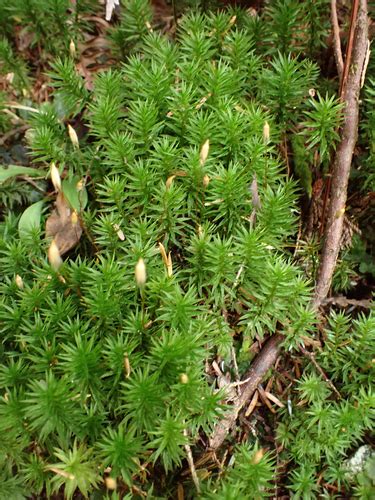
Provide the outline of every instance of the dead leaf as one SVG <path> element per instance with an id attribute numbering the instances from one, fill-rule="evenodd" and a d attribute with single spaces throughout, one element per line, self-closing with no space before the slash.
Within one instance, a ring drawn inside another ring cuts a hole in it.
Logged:
<path id="1" fill-rule="evenodd" d="M 18 43 L 17 45 L 18 51 L 23 52 L 30 48 L 33 43 L 35 39 L 35 35 L 36 34 L 31 31 L 29 31 L 29 27 L 25 27 L 18 32 L 18 37 L 17 35 L 18 41 L 17 39 Z"/>
<path id="2" fill-rule="evenodd" d="M 57 197 L 55 204 L 56 207 L 46 221 L 46 237 L 53 237 L 61 256 L 76 246 L 79 241 L 82 234 L 82 227 L 79 219 L 77 216 L 76 212 L 72 211 L 67 202 L 63 194 L 60 192 Z"/>
<path id="3" fill-rule="evenodd" d="M 94 87 L 92 74 L 86 69 L 86 65 L 83 63 L 84 59 L 85 58 L 81 57 L 81 62 L 76 65 L 77 72 L 84 78 L 84 85 L 87 90 L 92 91 Z"/>
<path id="4" fill-rule="evenodd" d="M 269 409 L 272 413 L 276 413 L 269 400 L 264 390 L 260 384 L 259 384 L 257 388 L 259 395 L 263 402 Z"/>
<path id="5" fill-rule="evenodd" d="M 257 404 L 259 398 L 258 391 L 255 391 L 254 395 L 246 411 L 245 416 L 248 417 L 251 415 L 255 408 Z"/>
<path id="6" fill-rule="evenodd" d="M 281 408 L 284 408 L 285 406 L 278 398 L 271 393 L 266 391 L 264 393 L 267 398 Z"/>

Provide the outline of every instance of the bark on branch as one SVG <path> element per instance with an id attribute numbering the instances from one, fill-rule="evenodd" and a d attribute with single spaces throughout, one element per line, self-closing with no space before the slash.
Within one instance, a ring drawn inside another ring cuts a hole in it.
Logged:
<path id="1" fill-rule="evenodd" d="M 353 153 L 357 139 L 358 129 L 359 103 L 359 95 L 364 73 L 366 69 L 366 56 L 368 48 L 368 33 L 367 0 L 360 0 L 355 23 L 352 57 L 346 62 L 348 66 L 347 79 L 344 71 L 342 98 L 345 105 L 343 123 L 341 131 L 341 140 L 338 146 L 333 167 L 330 195 L 324 241 L 313 305 L 316 309 L 326 297 L 330 288 L 333 274 L 339 253 L 347 195 L 347 189 Z"/>
<path id="2" fill-rule="evenodd" d="M 269 339 L 255 360 L 252 364 L 250 369 L 244 377 L 248 382 L 242 386 L 240 394 L 233 403 L 233 407 L 224 418 L 223 420 L 218 423 L 209 442 L 210 448 L 214 450 L 218 449 L 224 441 L 232 427 L 234 426 L 240 411 L 250 399 L 267 372 L 273 365 L 276 361 L 280 349 L 280 345 L 283 339 L 283 335 L 277 334 Z"/>

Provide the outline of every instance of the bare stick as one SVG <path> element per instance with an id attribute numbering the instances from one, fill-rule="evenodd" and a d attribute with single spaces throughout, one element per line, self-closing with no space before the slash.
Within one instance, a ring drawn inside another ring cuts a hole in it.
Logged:
<path id="1" fill-rule="evenodd" d="M 352 5 L 351 15 L 349 28 L 348 41 L 346 51 L 342 77 L 340 80 L 340 86 L 339 95 L 341 100 L 343 100 L 343 92 L 346 87 L 347 80 L 350 64 L 351 66 L 353 48 L 354 36 L 359 5 L 359 0 L 353 0 Z M 320 236 L 322 236 L 326 227 L 325 220 L 326 222 L 326 217 L 325 217 L 328 200 L 329 195 L 331 191 L 331 173 L 328 177 L 324 197 L 323 207 L 321 220 L 322 222 L 320 232 Z"/>
<path id="2" fill-rule="evenodd" d="M 340 81 L 342 80 L 344 66 L 341 47 L 340 32 L 337 14 L 337 9 L 336 0 L 331 0 L 331 20 L 333 31 L 333 40 L 334 54 L 338 73 Z"/>
<path id="3" fill-rule="evenodd" d="M 217 424 L 209 441 L 210 448 L 214 450 L 218 449 L 224 441 L 230 430 L 234 425 L 241 409 L 247 404 L 265 375 L 275 362 L 279 353 L 280 345 L 283 339 L 282 334 L 274 334 L 267 342 L 260 352 L 250 368 L 249 372 L 245 375 L 245 379 L 249 380 L 242 386 L 240 395 L 234 401 L 233 405 L 228 412 L 222 421 Z"/>
<path id="4" fill-rule="evenodd" d="M 45 189 L 43 189 L 39 186 L 38 185 L 33 179 L 27 176 L 19 176 L 19 179 L 23 180 L 31 185 L 38 191 L 44 194 L 45 193 Z"/>
<path id="5" fill-rule="evenodd" d="M 355 28 L 351 61 L 347 60 L 345 66 L 348 66 L 348 70 L 344 70 L 342 93 L 342 99 L 345 104 L 344 118 L 341 133 L 341 141 L 338 146 L 333 167 L 330 195 L 324 241 L 320 265 L 313 303 L 314 308 L 318 308 L 327 295 L 330 288 L 333 274 L 339 253 L 347 195 L 347 189 L 353 153 L 357 138 L 358 130 L 359 102 L 359 94 L 365 65 L 368 42 L 367 0 L 359 0 L 358 14 L 354 22 Z"/>
<path id="6" fill-rule="evenodd" d="M 232 345 L 231 350 L 231 354 L 233 362 L 234 367 L 234 371 L 236 379 L 236 383 L 240 383 L 240 378 L 239 373 L 236 356 L 235 348 Z M 240 394 L 240 390 L 238 387 L 237 392 L 238 390 L 238 394 Z"/>
<path id="7" fill-rule="evenodd" d="M 197 475 L 195 467 L 192 453 L 191 448 L 189 444 L 184 445 L 187 456 L 187 459 L 192 477 L 194 483 L 198 494 L 200 494 L 200 486 L 199 479 Z M 184 430 L 184 436 L 188 438 L 188 434 L 185 428 Z"/>
<path id="8" fill-rule="evenodd" d="M 314 353 L 308 351 L 304 348 L 301 345 L 300 349 L 303 354 L 310 359 L 310 360 L 317 370 L 322 376 L 323 378 L 333 391 L 337 395 L 339 399 L 341 399 L 341 395 L 332 382 L 325 373 L 324 371 L 316 361 Z"/>

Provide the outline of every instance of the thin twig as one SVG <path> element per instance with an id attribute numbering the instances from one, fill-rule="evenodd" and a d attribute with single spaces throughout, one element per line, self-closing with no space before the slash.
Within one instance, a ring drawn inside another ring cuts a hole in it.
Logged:
<path id="1" fill-rule="evenodd" d="M 234 368 L 234 372 L 237 384 L 239 381 L 240 383 L 240 378 L 239 373 L 236 356 L 235 348 L 232 345 L 231 350 L 231 354 L 233 362 Z M 238 394 L 240 394 L 240 390 L 238 387 L 237 392 L 238 390 Z"/>
<path id="2" fill-rule="evenodd" d="M 249 378 L 235 382 L 231 382 L 233 383 L 228 384 L 228 387 L 239 387 L 247 383 L 251 380 L 251 377 L 247 377 Z"/>
<path id="3" fill-rule="evenodd" d="M 15 128 L 11 130 L 4 134 L 3 135 L 0 139 L 0 146 L 4 145 L 9 139 L 15 135 L 23 133 L 31 127 L 28 125 L 22 125 L 20 126 Z"/>
<path id="4" fill-rule="evenodd" d="M 175 26 L 177 26 L 178 20 L 176 5 L 176 0 L 172 0 L 173 17 Z"/>
<path id="5" fill-rule="evenodd" d="M 240 278 L 241 275 L 244 269 L 244 264 L 241 264 L 241 265 L 236 275 L 235 280 L 233 285 L 233 289 L 234 289 L 238 286 Z"/>
<path id="6" fill-rule="evenodd" d="M 349 33 L 346 53 L 345 58 L 345 62 L 343 70 L 343 76 L 341 81 L 340 90 L 340 97 L 343 97 L 343 93 L 347 83 L 347 79 L 349 74 L 349 68 L 352 62 L 352 57 L 354 42 L 354 38 L 356 29 L 358 25 L 357 20 L 358 12 L 361 3 L 361 8 L 365 10 L 367 20 L 367 0 L 353 0 L 350 23 Z M 368 32 L 368 26 L 367 29 Z"/>
<path id="7" fill-rule="evenodd" d="M 319 372 L 328 385 L 330 386 L 333 391 L 337 395 L 339 399 L 341 399 L 341 395 L 332 382 L 325 373 L 324 371 L 316 361 L 314 353 L 308 351 L 304 348 L 301 345 L 300 347 L 301 352 L 305 355 L 305 356 L 309 358 L 312 363 Z"/>
<path id="8" fill-rule="evenodd" d="M 189 466 L 192 478 L 196 488 L 198 495 L 201 492 L 200 487 L 199 479 L 197 475 L 195 467 L 192 453 L 191 448 L 189 444 L 185 444 L 184 446 L 187 455 L 187 459 Z M 184 436 L 188 438 L 188 434 L 186 429 L 184 429 Z"/>
<path id="9" fill-rule="evenodd" d="M 348 50 L 342 82 L 342 100 L 345 104 L 344 118 L 341 133 L 341 141 L 338 146 L 334 162 L 332 176 L 326 228 L 320 265 L 313 303 L 313 307 L 318 308 L 327 295 L 330 288 L 335 267 L 340 249 L 340 243 L 343 227 L 344 216 L 347 197 L 347 189 L 353 153 L 357 139 L 359 110 L 359 95 L 365 69 L 366 56 L 368 44 L 368 33 L 367 0 L 359 0 L 358 14 L 354 20 L 355 32 L 352 44 L 352 51 Z"/>
<path id="10" fill-rule="evenodd" d="M 34 187 L 35 189 L 41 193 L 45 194 L 45 189 L 42 188 L 35 182 L 36 181 L 28 176 L 18 176 L 18 178 L 28 183 Z"/>
<path id="11" fill-rule="evenodd" d="M 32 107 L 19 104 L 15 102 L 9 102 L 4 105 L 10 108 L 17 109 L 34 113 L 40 113 L 40 110 Z"/>
<path id="12" fill-rule="evenodd" d="M 340 35 L 340 31 L 337 14 L 337 9 L 336 0 L 331 0 L 331 19 L 333 31 L 333 41 L 334 53 L 337 69 L 338 75 L 341 83 L 342 80 L 344 65 L 342 54 Z"/>

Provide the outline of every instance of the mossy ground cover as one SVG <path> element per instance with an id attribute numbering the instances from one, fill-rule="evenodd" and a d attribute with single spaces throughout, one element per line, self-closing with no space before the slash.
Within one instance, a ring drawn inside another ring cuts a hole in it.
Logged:
<path id="1" fill-rule="evenodd" d="M 1 122 L 8 153 L 19 139 L 28 155 L 24 163 L 12 157 L 0 171 L 0 192 L 3 202 L 0 251 L 1 277 L 0 427 L 1 498 L 178 498 L 313 498 L 372 497 L 374 493 L 373 458 L 354 476 L 344 463 L 362 444 L 372 447 L 375 397 L 373 392 L 375 323 L 371 301 L 371 238 L 349 235 L 334 281 L 334 293 L 352 292 L 320 316 L 310 307 L 320 246 L 319 233 L 318 188 L 325 181 L 340 134 L 343 107 L 329 60 L 329 19 L 326 2 L 271 1 L 255 10 L 184 4 L 153 16 L 153 7 L 147 0 L 124 1 L 109 25 L 96 2 L 18 2 L 0 6 L 4 32 L 0 53 L 4 73 Z M 283 348 L 276 364 L 245 409 L 220 450 L 211 452 L 207 442 L 241 390 L 239 382 L 266 341 L 281 334 Z M 373 136 L 373 64 L 370 60 L 353 174 L 363 182 L 362 192 L 356 190 L 356 199 L 366 200 L 356 214 L 361 226 L 371 222 L 373 148 L 364 147 Z M 27 45 L 26 58 L 19 49 L 20 39 Z"/>

